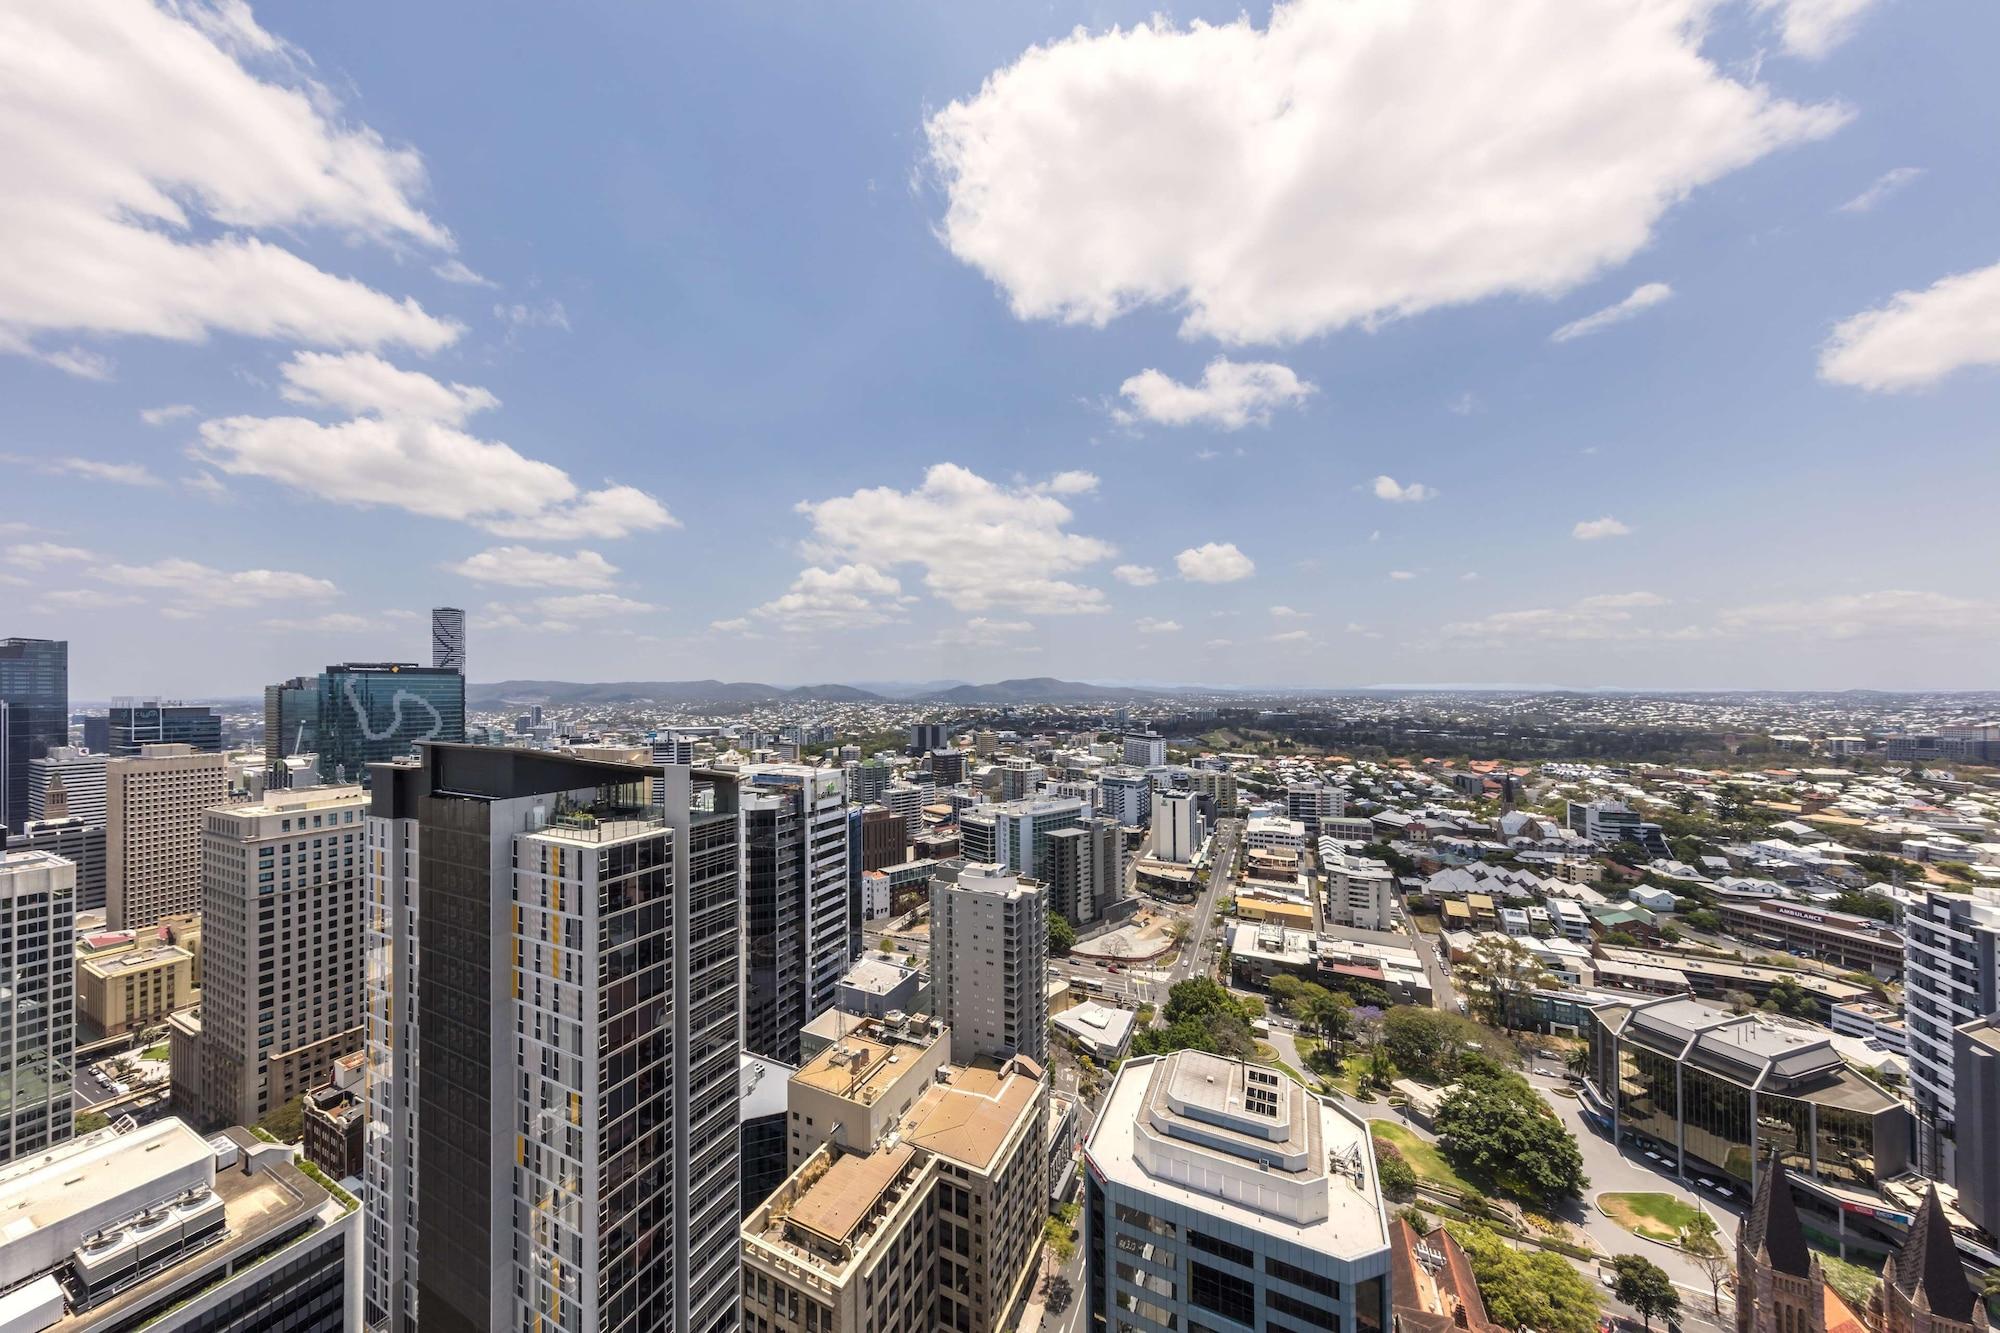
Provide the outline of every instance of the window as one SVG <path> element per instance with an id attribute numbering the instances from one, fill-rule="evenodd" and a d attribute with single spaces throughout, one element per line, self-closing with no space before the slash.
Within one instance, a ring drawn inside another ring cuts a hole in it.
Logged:
<path id="1" fill-rule="evenodd" d="M 1317 1306 L 1275 1290 L 1266 1290 L 1265 1302 L 1268 1309 L 1295 1317 L 1320 1328 L 1339 1332 L 1339 1319 L 1332 1311 L 1321 1306 Z"/>
<path id="2" fill-rule="evenodd" d="M 1255 1326 L 1255 1287 L 1250 1281 L 1199 1262 L 1189 1262 L 1190 1301 L 1198 1307 L 1209 1310 L 1239 1324 Z"/>
<path id="3" fill-rule="evenodd" d="M 1187 1242 L 1191 1248 L 1199 1250 L 1247 1268 L 1255 1268 L 1254 1254 L 1249 1249 L 1191 1229 L 1187 1233 Z"/>
<path id="4" fill-rule="evenodd" d="M 1339 1283 L 1331 1278 L 1305 1270 L 1280 1259 L 1267 1257 L 1264 1263 L 1264 1271 L 1271 1276 L 1330 1298 L 1338 1299 L 1340 1292 Z"/>

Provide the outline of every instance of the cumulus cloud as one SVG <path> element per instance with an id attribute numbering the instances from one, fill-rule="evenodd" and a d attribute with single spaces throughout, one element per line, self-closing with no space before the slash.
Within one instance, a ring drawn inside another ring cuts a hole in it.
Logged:
<path id="1" fill-rule="evenodd" d="M 497 406 L 499 400 L 486 389 L 456 384 L 445 384 L 423 373 L 403 370 L 369 352 L 325 353 L 301 351 L 280 368 L 285 383 L 280 392 L 289 401 L 357 414 L 374 414 L 388 419 L 405 418 L 461 424 L 471 414 Z"/>
<path id="2" fill-rule="evenodd" d="M 1572 537 L 1583 542 L 1630 535 L 1632 528 L 1614 517 L 1605 516 L 1597 519 L 1576 522 L 1572 530 Z"/>
<path id="3" fill-rule="evenodd" d="M 1185 310 L 1182 333 L 1240 343 L 1288 341 L 1505 294 L 1560 295 L 1638 253 L 1673 202 L 1777 150 L 1832 134 L 1850 115 L 1838 105 L 1801 105 L 1726 75 L 1700 51 L 1713 0 L 1639 0 L 1585 5 L 1549 0 L 1466 6 L 1453 0 L 1415 0 L 1399 5 L 1280 0 L 1263 30 L 1249 20 L 1179 27 L 1166 20 L 1038 44 L 926 122 L 930 161 L 947 199 L 939 234 L 953 255 L 994 280 L 1018 317 L 1101 325 L 1139 306 L 1166 305 Z"/>
<path id="4" fill-rule="evenodd" d="M 1922 291 L 1900 291 L 1885 304 L 1842 321 L 1821 350 L 1818 368 L 1820 379 L 1882 393 L 1924 388 L 1961 369 L 2000 364 L 2000 264 L 1945 277 Z"/>
<path id="5" fill-rule="evenodd" d="M 60 334 L 144 336 L 194 342 L 219 331 L 324 346 L 404 345 L 429 352 L 454 340 L 460 326 L 356 281 L 324 271 L 286 247 L 294 236 L 318 231 L 353 240 L 449 251 L 452 237 L 416 203 L 425 182 L 419 155 L 343 118 L 332 92 L 300 75 L 307 64 L 256 25 L 246 5 L 229 0 L 162 5 L 145 0 L 69 0 L 15 7 L 0 46 L 0 158 L 9 164 L 8 189 L 0 210 L 0 350 L 50 358 L 37 341 Z M 100 362 L 84 351 L 64 368 L 87 373 Z"/>
<path id="6" fill-rule="evenodd" d="M 1861 192 L 1840 205 L 1837 211 L 1856 213 L 1872 211 L 1879 204 L 1923 175 L 1923 168 L 1903 166 L 1886 171 Z"/>
<path id="7" fill-rule="evenodd" d="M 180 403 L 167 405 L 143 410 L 139 413 L 141 420 L 148 426 L 158 426 L 195 415 L 197 409 L 191 404 Z"/>
<path id="8" fill-rule="evenodd" d="M 1057 473 L 1045 482 L 1031 488 L 1039 493 L 1058 495 L 1078 495 L 1096 492 L 1101 480 L 1097 475 L 1085 470 L 1068 470 Z"/>
<path id="9" fill-rule="evenodd" d="M 1255 564 L 1232 543 L 1211 543 L 1181 551 L 1176 557 L 1176 565 L 1182 578 L 1193 582 L 1210 583 L 1227 583 L 1247 578 L 1254 573 Z"/>
<path id="10" fill-rule="evenodd" d="M 338 503 L 394 506 L 422 515 L 473 523 L 503 537 L 544 540 L 611 539 L 679 524 L 660 501 L 637 488 L 613 484 L 586 493 L 559 467 L 524 456 L 505 443 L 480 439 L 460 427 L 466 417 L 498 403 L 490 392 L 401 369 L 367 353 L 340 355 L 304 353 L 285 364 L 283 394 L 294 401 L 358 415 L 328 424 L 307 418 L 239 416 L 204 421 L 192 456 L 229 474 L 262 477 Z"/>
<path id="11" fill-rule="evenodd" d="M 823 563 L 842 561 L 879 572 L 911 564 L 922 569 L 924 588 L 959 611 L 978 612 L 999 608 L 1050 614 L 1101 612 L 1107 608 L 1101 591 L 1061 577 L 1114 556 L 1115 548 L 1107 542 L 1067 530 L 1074 512 L 1047 488 L 1001 486 L 957 464 L 943 463 L 929 467 L 919 488 L 907 492 L 884 486 L 796 506 L 812 524 L 807 557 Z"/>
<path id="12" fill-rule="evenodd" d="M 286 617 L 272 618 L 261 622 L 264 628 L 289 632 L 357 634 L 380 629 L 381 619 L 348 612 L 329 612 L 321 615 L 309 617 Z"/>
<path id="13" fill-rule="evenodd" d="M 1151 567 L 1133 564 L 1120 564 L 1113 568 L 1112 573 L 1115 578 L 1131 586 L 1142 587 L 1152 586 L 1158 582 L 1159 576 L 1156 570 Z"/>
<path id="14" fill-rule="evenodd" d="M 1864 14 L 1878 0 L 1754 0 L 1757 8 L 1775 15 L 1784 46 L 1788 53 L 1808 59 L 1821 58 L 1846 39 Z"/>
<path id="15" fill-rule="evenodd" d="M 1178 633 L 1183 627 L 1179 622 L 1171 619 L 1160 619 L 1152 617 L 1142 617 L 1134 622 L 1134 629 L 1142 634 Z"/>
<path id="16" fill-rule="evenodd" d="M 1627 321 L 1641 313 L 1670 299 L 1674 293 L 1667 283 L 1654 282 L 1641 285 L 1621 301 L 1559 327 L 1551 335 L 1551 341 L 1559 343 L 1590 335 L 1613 325 Z"/>
<path id="17" fill-rule="evenodd" d="M 143 600 L 136 595 L 91 588 L 51 589 L 38 594 L 38 605 L 44 609 L 63 610 L 96 610 L 137 605 Z"/>
<path id="18" fill-rule="evenodd" d="M 776 622 L 780 628 L 793 631 L 868 628 L 902 618 L 902 608 L 908 601 L 898 580 L 869 565 L 849 563 L 832 569 L 810 567 L 802 571 L 785 594 L 754 609 L 752 616 Z"/>
<path id="19" fill-rule="evenodd" d="M 246 607 L 266 602 L 322 600 L 338 595 L 338 588 L 329 580 L 297 572 L 259 568 L 236 571 L 219 570 L 185 558 L 169 558 L 142 565 L 113 563 L 91 569 L 92 578 L 128 589 L 142 589 L 163 594 L 175 609 L 186 612 L 219 607 Z"/>
<path id="20" fill-rule="evenodd" d="M 580 624 L 614 617 L 627 618 L 655 613 L 667 608 L 609 593 L 579 593 L 543 596 L 521 604 L 489 603 L 472 622 L 474 628 L 547 632 L 575 631 Z"/>
<path id="21" fill-rule="evenodd" d="M 583 550 L 567 555 L 519 546 L 502 546 L 488 549 L 445 567 L 449 571 L 474 580 L 520 587 L 604 588 L 610 585 L 618 569 L 596 551 Z"/>
<path id="22" fill-rule="evenodd" d="M 1297 610 L 1287 605 L 1276 605 L 1269 608 L 1269 613 L 1274 619 L 1285 620 L 1310 618 L 1312 613 Z"/>
<path id="23" fill-rule="evenodd" d="M 1420 483 L 1399 484 L 1391 476 L 1381 475 L 1375 478 L 1372 489 L 1376 498 L 1393 503 L 1416 503 L 1434 499 L 1438 493 L 1435 489 Z"/>
<path id="24" fill-rule="evenodd" d="M 1237 362 L 1218 356 L 1207 365 L 1198 384 L 1181 383 L 1151 367 L 1125 380 L 1118 390 L 1126 405 L 1114 409 L 1114 418 L 1127 425 L 1142 421 L 1171 426 L 1205 424 L 1232 431 L 1251 424 L 1266 424 L 1275 409 L 1299 403 L 1318 390 L 1315 385 L 1300 379 L 1288 366 L 1269 362 Z"/>

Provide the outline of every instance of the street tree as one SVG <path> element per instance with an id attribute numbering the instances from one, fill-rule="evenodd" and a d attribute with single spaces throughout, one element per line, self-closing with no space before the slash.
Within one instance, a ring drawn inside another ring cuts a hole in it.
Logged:
<path id="1" fill-rule="evenodd" d="M 1517 940 L 1500 934 L 1486 934 L 1475 942 L 1465 969 L 1474 991 L 1473 1004 L 1479 1009 L 1481 1018 L 1492 1026 L 1504 1029 L 1518 1026 L 1530 993 L 1535 987 L 1546 984 L 1550 977 L 1533 953 Z"/>
<path id="2" fill-rule="evenodd" d="M 1732 1258 L 1724 1249 L 1714 1217 L 1700 1209 L 1689 1224 L 1681 1230 L 1679 1239 L 1683 1251 L 1711 1283 L 1713 1311 L 1720 1314 L 1719 1294 L 1722 1283 L 1733 1274 L 1735 1266 Z"/>
<path id="3" fill-rule="evenodd" d="M 1657 1265 L 1639 1254 L 1616 1255 L 1611 1261 L 1614 1275 L 1613 1296 L 1639 1312 L 1648 1330 L 1655 1315 L 1670 1319 L 1679 1314 L 1681 1306 L 1679 1294 L 1667 1273 Z"/>

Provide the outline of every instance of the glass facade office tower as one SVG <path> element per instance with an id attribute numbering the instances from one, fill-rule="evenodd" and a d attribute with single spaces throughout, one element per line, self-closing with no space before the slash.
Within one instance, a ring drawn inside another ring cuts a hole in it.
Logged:
<path id="1" fill-rule="evenodd" d="M 1955 1028 L 2000 1010 L 2000 890 L 1980 886 L 1968 895 L 1929 890 L 1921 903 L 1909 906 L 1903 917 L 1905 1002 L 1910 1088 L 1916 1113 L 1916 1168 L 1930 1178 L 1956 1185 L 1956 1105 L 1960 1091 L 1955 1069 Z"/>
<path id="2" fill-rule="evenodd" d="M 385 765 L 375 771 L 369 836 L 371 938 L 369 1051 L 392 1089 L 370 1105 L 390 1118 L 368 1130 L 365 1304 L 370 1327 L 448 1333 L 492 1328 L 712 1333 L 737 1327 L 740 820 L 734 775 L 599 761 L 540 751 L 427 744 L 418 763 Z M 647 805 L 648 778 L 663 787 L 664 806 Z"/>
<path id="3" fill-rule="evenodd" d="M 465 612 L 460 608 L 441 607 L 432 609 L 432 630 L 433 668 L 454 671 L 464 675 L 466 660 Z"/>
<path id="4" fill-rule="evenodd" d="M 0 642 L 0 822 L 13 832 L 21 831 L 29 819 L 29 763 L 53 748 L 67 743 L 68 717 L 67 641 L 4 637 Z"/>
<path id="5" fill-rule="evenodd" d="M 0 850 L 0 995 L 0 1163 L 40 1152 L 73 1136 L 72 1094 L 74 1021 L 73 943 L 75 866 L 46 852 Z"/>
<path id="6" fill-rule="evenodd" d="M 105 752 L 112 757 L 137 755 L 146 744 L 184 744 L 199 752 L 220 752 L 222 748 L 221 716 L 209 707 L 168 701 L 121 698 L 114 700 L 107 716 Z"/>
<path id="7" fill-rule="evenodd" d="M 285 758 L 300 754 L 317 754 L 320 778 L 324 783 L 369 783 L 369 766 L 413 754 L 425 742 L 457 743 L 464 740 L 464 676 L 456 670 L 403 663 L 346 663 L 327 666 L 324 672 L 265 687 L 265 757 L 268 770 L 279 771 Z"/>

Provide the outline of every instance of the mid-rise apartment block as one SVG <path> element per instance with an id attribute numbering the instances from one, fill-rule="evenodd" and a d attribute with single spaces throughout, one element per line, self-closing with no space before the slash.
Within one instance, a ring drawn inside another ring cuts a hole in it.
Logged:
<path id="1" fill-rule="evenodd" d="M 370 1056 L 395 1088 L 363 1142 L 368 1191 L 366 1310 L 370 1327 L 462 1333 L 490 1329 L 718 1331 L 737 1327 L 741 819 L 735 774 L 592 760 L 543 751 L 427 744 L 417 765 L 382 765 L 374 777 L 370 853 L 381 849 L 387 924 L 416 934 L 390 941 L 369 988 L 385 988 L 386 1022 L 371 1026 Z M 403 1012 L 413 1011 L 414 1049 L 404 1050 Z M 414 1151 L 387 1151 L 412 1123 Z M 413 889 L 413 906 L 395 910 L 397 893 Z M 647 803 L 655 783 L 665 804 Z"/>
<path id="2" fill-rule="evenodd" d="M 1184 865 L 1194 860 L 1206 836 L 1206 823 L 1198 804 L 1199 798 L 1192 792 L 1156 791 L 1154 791 L 1149 853 L 1157 860 Z"/>
<path id="3" fill-rule="evenodd" d="M 792 1065 L 799 1064 L 798 1031 L 833 1004 L 834 988 L 847 966 L 851 942 L 849 932 L 848 817 L 841 771 L 775 764 L 745 769 L 742 800 L 745 829 L 744 926 L 748 949 L 748 985 L 745 1000 L 746 1044 L 752 1051 Z"/>
<path id="4" fill-rule="evenodd" d="M 889 1137 L 861 1152 L 823 1143 L 741 1224 L 743 1328 L 765 1333 L 995 1333 L 1012 1328 L 1035 1280 L 1049 1184 L 1047 1133 L 1048 1082 L 1039 1064 L 1019 1055 L 999 1064 L 986 1060 L 932 1082 Z"/>
<path id="5" fill-rule="evenodd" d="M 1190 1050 L 1125 1061 L 1112 1083 L 1085 1147 L 1086 1322 L 1095 1330 L 1238 1328 L 1384 1333 L 1389 1321 L 1390 1238 L 1367 1125 L 1275 1069 Z"/>
<path id="6" fill-rule="evenodd" d="M 1968 895 L 1929 890 L 1921 903 L 1907 906 L 1903 920 L 1904 1015 L 1911 1097 L 1916 1117 L 1915 1168 L 1932 1179 L 1953 1183 L 1957 1090 L 1954 1029 L 2000 1010 L 2000 892 L 1981 888 Z"/>
<path id="7" fill-rule="evenodd" d="M 113 929 L 146 930 L 167 916 L 201 910 L 203 867 L 203 828 L 205 811 L 228 800 L 230 787 L 225 755 L 198 751 L 185 744 L 146 745 L 138 755 L 111 760 L 106 767 L 106 829 L 107 923 Z"/>
<path id="8" fill-rule="evenodd" d="M 1048 835 L 1043 861 L 1052 909 L 1076 924 L 1089 924 L 1105 917 L 1124 895 L 1126 876 L 1123 833 L 1118 820 L 1100 816 L 1070 829 L 1060 829 Z"/>
<path id="9" fill-rule="evenodd" d="M 1141 768 L 1120 766 L 1102 769 L 1097 778 L 1100 790 L 1100 810 L 1126 827 L 1144 827 L 1151 817 L 1152 777 Z"/>
<path id="10" fill-rule="evenodd" d="M 74 985 L 72 971 L 75 867 L 48 853 L 0 850 L 0 1163 L 39 1153 L 71 1137 L 74 1030 Z"/>
<path id="11" fill-rule="evenodd" d="M 1048 1015 L 1045 982 L 1048 953 L 1047 903 L 1043 886 L 998 865 L 956 862 L 940 867 L 932 881 L 931 952 L 932 985 L 939 1016 L 951 1031 L 951 1061 L 963 1064 L 982 1058 L 1002 1059 L 1020 1052 L 1044 1066 L 1048 1049 Z"/>
<path id="12" fill-rule="evenodd" d="M 1166 765 L 1166 744 L 1164 738 L 1155 733 L 1128 733 L 1122 737 L 1122 753 L 1125 764 L 1141 768 L 1153 768 Z"/>
<path id="13" fill-rule="evenodd" d="M 961 815 L 961 833 L 968 849 L 967 860 L 978 856 L 1026 877 L 1042 878 L 1050 836 L 1058 830 L 1082 826 L 1090 814 L 1086 801 L 1072 797 L 1026 799 L 978 807 Z"/>
<path id="14" fill-rule="evenodd" d="M 365 819 L 369 796 L 359 785 L 270 791 L 262 801 L 213 808 L 204 815 L 202 913 L 206 984 L 202 996 L 199 1103 L 192 1116 L 201 1125 L 252 1124 L 328 1080 L 336 1060 L 362 1046 Z"/>
<path id="15" fill-rule="evenodd" d="M 898 1015 L 898 1019 L 846 1018 L 836 1039 L 791 1076 L 787 1088 L 786 1168 L 795 1169 L 822 1145 L 831 1144 L 842 1151 L 867 1153 L 901 1122 L 947 1064 L 949 1042 L 942 1022 L 920 1016 Z"/>
<path id="16" fill-rule="evenodd" d="M 1325 883 L 1327 924 L 1377 931 L 1395 930 L 1395 911 L 1399 897 L 1393 870 L 1385 863 L 1344 852 L 1334 839 L 1322 839 L 1319 845 L 1320 861 Z"/>

